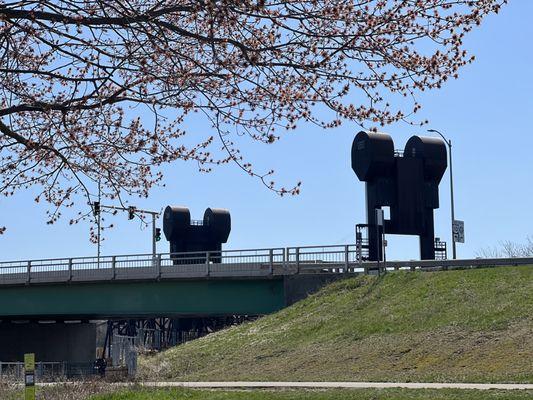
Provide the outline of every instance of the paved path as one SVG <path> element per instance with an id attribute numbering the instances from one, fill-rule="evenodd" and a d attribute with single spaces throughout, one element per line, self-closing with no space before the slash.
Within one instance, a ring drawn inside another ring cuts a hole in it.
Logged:
<path id="1" fill-rule="evenodd" d="M 355 389 L 374 388 L 397 388 L 420 389 L 467 389 L 488 390 L 492 389 L 505 390 L 533 390 L 533 384 L 491 384 L 469 383 L 406 383 L 384 382 L 145 382 L 140 385 L 147 387 L 178 387 L 201 388 L 241 388 L 245 389 L 252 388 L 302 388 L 313 389 L 336 388 L 351 388 Z"/>

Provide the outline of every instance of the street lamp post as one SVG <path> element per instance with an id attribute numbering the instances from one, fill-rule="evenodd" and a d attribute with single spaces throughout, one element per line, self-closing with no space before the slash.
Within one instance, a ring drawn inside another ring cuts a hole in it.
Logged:
<path id="1" fill-rule="evenodd" d="M 429 129 L 428 132 L 437 133 L 445 142 L 449 149 L 450 176 L 450 186 L 451 208 L 451 212 L 452 246 L 452 251 L 453 259 L 456 259 L 456 244 L 453 229 L 455 219 L 454 210 L 454 201 L 453 182 L 453 178 L 452 155 L 452 145 L 451 140 L 446 139 L 442 133 L 437 130 L 433 129 Z"/>

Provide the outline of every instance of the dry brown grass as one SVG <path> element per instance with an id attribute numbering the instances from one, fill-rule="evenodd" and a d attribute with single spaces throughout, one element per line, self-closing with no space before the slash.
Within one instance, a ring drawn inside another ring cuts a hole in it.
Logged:
<path id="1" fill-rule="evenodd" d="M 93 382 L 88 381 L 86 382 L 80 382 L 72 384 L 41 387 L 37 388 L 37 400 L 86 400 L 97 394 L 102 394 L 111 393 L 117 389 L 105 383 Z M 24 389 L 23 385 L 17 384 L 0 383 L 0 400 L 24 400 Z"/>

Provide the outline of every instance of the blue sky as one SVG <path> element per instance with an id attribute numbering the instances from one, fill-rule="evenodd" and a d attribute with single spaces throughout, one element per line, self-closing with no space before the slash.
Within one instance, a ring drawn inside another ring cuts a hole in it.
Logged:
<path id="1" fill-rule="evenodd" d="M 527 235 L 533 234 L 533 83 L 533 25 L 527 19 L 533 12 L 533 1 L 513 1 L 498 15 L 487 18 L 482 26 L 466 37 L 466 48 L 476 56 L 476 62 L 462 70 L 460 79 L 452 81 L 440 90 L 427 92 L 418 97 L 423 106 L 419 116 L 430 120 L 429 126 L 446 134 L 453 142 L 456 218 L 465 220 L 466 244 L 458 244 L 458 257 L 473 257 L 480 248 L 497 244 L 501 240 L 524 241 Z M 232 215 L 232 231 L 226 248 L 253 248 L 279 246 L 350 243 L 354 241 L 354 225 L 365 220 L 364 199 L 364 184 L 358 181 L 350 166 L 350 146 L 359 126 L 346 123 L 338 129 L 325 131 L 312 126 L 301 125 L 274 145 L 245 147 L 258 169 L 276 169 L 277 182 L 289 185 L 301 180 L 303 187 L 300 196 L 280 198 L 233 166 L 222 167 L 209 174 L 198 174 L 195 165 L 180 162 L 166 168 L 166 187 L 154 189 L 150 198 L 134 203 L 139 207 L 158 210 L 169 204 L 189 206 L 194 219 L 201 219 L 207 206 L 229 208 Z M 21 192 L 14 197 L 0 200 L 0 225 L 9 229 L 0 239 L 0 260 L 94 255 L 97 247 L 88 241 L 88 223 L 70 227 L 66 218 L 51 226 L 45 224 L 44 205 L 34 203 L 34 192 Z M 117 228 L 107 232 L 102 254 L 119 254 L 149 252 L 151 248 L 150 229 L 141 229 L 139 222 L 127 220 L 127 215 L 119 214 L 111 219 Z M 450 241 L 449 183 L 447 174 L 440 186 L 441 208 L 435 212 L 436 235 Z M 410 259 L 419 257 L 417 239 L 413 237 L 389 237 L 388 259 Z M 392 135 L 399 149 L 412 134 L 425 134 L 425 130 L 400 123 L 382 129 Z M 158 251 L 168 251 L 168 243 L 164 240 L 159 243 Z M 198 127 L 190 126 L 192 132 Z"/>

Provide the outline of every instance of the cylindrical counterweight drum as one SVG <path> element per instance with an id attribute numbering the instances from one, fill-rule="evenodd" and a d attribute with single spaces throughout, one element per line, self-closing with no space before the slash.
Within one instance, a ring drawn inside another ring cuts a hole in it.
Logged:
<path id="1" fill-rule="evenodd" d="M 373 133 L 361 131 L 355 136 L 352 146 L 351 154 L 352 168 L 361 181 L 370 181 L 379 177 L 387 177 L 392 173 L 394 165 L 394 145 L 391 136 L 381 133 Z"/>
<path id="2" fill-rule="evenodd" d="M 447 166 L 447 152 L 445 142 L 438 138 L 426 137 L 412 136 L 406 144 L 404 152 L 404 157 L 422 158 L 424 161 L 424 175 L 425 179 L 439 183 L 445 173 Z"/>
<path id="3" fill-rule="evenodd" d="M 213 208 L 207 208 L 204 214 L 203 222 L 204 226 L 207 226 L 214 238 L 215 238 L 222 243 L 226 242 L 229 236 L 231 229 L 231 219 L 229 210 L 225 209 Z"/>
<path id="4" fill-rule="evenodd" d="M 189 208 L 183 207 L 167 206 L 164 211 L 163 224 L 163 229 L 165 236 L 168 241 L 176 240 L 179 236 L 183 236 L 189 229 L 191 220 Z"/>

